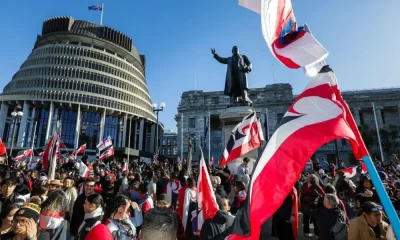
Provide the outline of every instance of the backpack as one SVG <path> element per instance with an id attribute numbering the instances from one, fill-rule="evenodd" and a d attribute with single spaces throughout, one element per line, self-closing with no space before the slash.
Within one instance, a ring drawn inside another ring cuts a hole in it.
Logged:
<path id="1" fill-rule="evenodd" d="M 348 226 L 346 222 L 346 218 L 343 213 L 344 212 L 340 211 L 341 212 L 336 221 L 335 225 L 332 227 L 331 232 L 333 239 L 338 240 L 347 240 L 348 238 Z"/>

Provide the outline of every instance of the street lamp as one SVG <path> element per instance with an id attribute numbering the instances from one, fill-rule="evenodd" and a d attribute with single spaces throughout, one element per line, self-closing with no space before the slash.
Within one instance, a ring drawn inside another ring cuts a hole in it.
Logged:
<path id="1" fill-rule="evenodd" d="M 156 130 L 156 152 L 158 153 L 159 144 L 158 140 L 159 136 L 158 137 L 159 129 L 158 131 L 159 121 L 159 113 L 161 110 L 162 112 L 165 107 L 165 103 L 162 102 L 160 105 L 160 108 L 157 108 L 157 104 L 155 103 L 152 104 L 153 110 L 156 113 L 157 117 L 157 121 L 156 125 L 157 123 Z"/>
<path id="2" fill-rule="evenodd" d="M 15 134 L 16 124 L 21 122 L 21 119 L 23 115 L 23 112 L 21 111 L 17 111 L 15 108 L 14 110 L 11 114 L 13 126 L 13 130 L 11 142 L 10 156 L 12 156 L 12 154 L 14 143 Z M 18 109 L 21 107 L 17 106 Z"/>

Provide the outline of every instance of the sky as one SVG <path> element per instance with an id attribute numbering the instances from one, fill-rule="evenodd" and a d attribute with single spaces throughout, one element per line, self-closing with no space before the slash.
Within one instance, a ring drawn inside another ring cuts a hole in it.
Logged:
<path id="1" fill-rule="evenodd" d="M 275 83 L 290 83 L 295 94 L 300 93 L 308 82 L 301 70 L 292 70 L 284 67 L 271 55 L 262 35 L 259 15 L 238 5 L 238 0 L 70 0 L 3 0 L 0 9 L 0 90 L 4 87 L 26 59 L 32 49 L 37 35 L 41 33 L 43 20 L 55 16 L 71 16 L 76 19 L 100 23 L 100 12 L 88 11 L 88 6 L 105 3 L 103 24 L 119 30 L 132 38 L 134 44 L 140 53 L 146 55 L 146 77 L 153 103 L 165 102 L 167 108 L 158 116 L 166 129 L 176 129 L 175 116 L 182 92 L 192 90 L 223 91 L 226 67 L 218 63 L 213 59 L 210 49 L 214 47 L 220 56 L 229 56 L 233 45 L 239 46 L 241 53 L 247 55 L 253 64 L 253 70 L 249 75 L 249 88 L 258 88 Z M 398 45 L 400 38 L 396 16 L 400 7 L 400 1 L 396 0 L 335 0 L 292 0 L 295 16 L 299 24 L 307 23 L 314 35 L 330 53 L 327 61 L 335 72 L 342 90 L 400 87 L 400 83 L 397 74 L 400 51 Z"/>

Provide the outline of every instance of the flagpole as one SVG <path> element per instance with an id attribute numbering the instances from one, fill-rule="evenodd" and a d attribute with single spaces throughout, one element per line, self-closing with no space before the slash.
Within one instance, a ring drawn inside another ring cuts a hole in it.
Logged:
<path id="1" fill-rule="evenodd" d="M 376 128 L 378 138 L 379 150 L 380 148 L 381 162 L 385 161 L 384 160 L 384 157 L 382 148 L 380 135 L 379 131 L 379 127 L 378 125 L 376 113 L 375 106 L 374 102 L 372 102 L 372 104 L 374 115 L 375 122 Z"/>
<path id="2" fill-rule="evenodd" d="M 269 135 L 270 137 L 269 132 L 269 124 L 268 120 L 269 116 L 268 110 L 270 109 L 266 108 L 266 117 L 265 122 L 267 123 L 266 126 L 266 132 L 267 136 L 266 138 L 267 142 L 269 139 Z"/>
<path id="3" fill-rule="evenodd" d="M 386 214 L 387 214 L 389 221 L 392 225 L 392 228 L 397 238 L 400 238 L 400 221 L 391 201 L 381 180 L 376 169 L 370 156 L 365 156 L 364 158 L 363 156 L 363 161 L 367 168 L 368 174 L 369 174 L 376 191 L 384 209 Z"/>
<path id="4" fill-rule="evenodd" d="M 181 160 L 183 163 L 183 113 L 181 113 Z"/>
<path id="5" fill-rule="evenodd" d="M 32 152 L 30 158 L 30 163 L 32 160 L 33 150 L 35 142 L 36 132 L 37 125 L 37 121 L 35 121 L 34 132 L 33 138 L 32 141 L 32 146 L 31 148 Z"/>
<path id="6" fill-rule="evenodd" d="M 101 16 L 100 23 L 101 27 L 103 25 L 102 22 L 103 24 L 103 20 L 104 6 L 104 2 L 102 5 Z"/>
<path id="7" fill-rule="evenodd" d="M 209 111 L 208 122 L 208 158 L 210 163 L 211 159 L 211 151 L 210 144 L 211 134 L 210 136 L 211 122 L 210 113 Z"/>

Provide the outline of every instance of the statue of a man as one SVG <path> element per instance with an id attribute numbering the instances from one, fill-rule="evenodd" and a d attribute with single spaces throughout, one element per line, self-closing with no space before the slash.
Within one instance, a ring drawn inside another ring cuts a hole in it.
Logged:
<path id="1" fill-rule="evenodd" d="M 236 103 L 239 101 L 238 97 L 241 96 L 243 102 L 251 104 L 252 103 L 248 96 L 248 86 L 247 73 L 252 71 L 252 65 L 247 56 L 239 54 L 239 49 L 236 45 L 232 49 L 232 56 L 227 58 L 221 57 L 216 53 L 215 49 L 212 48 L 211 51 L 213 55 L 216 60 L 223 64 L 227 64 L 227 70 L 225 82 L 224 94 L 231 97 L 231 103 Z"/>

